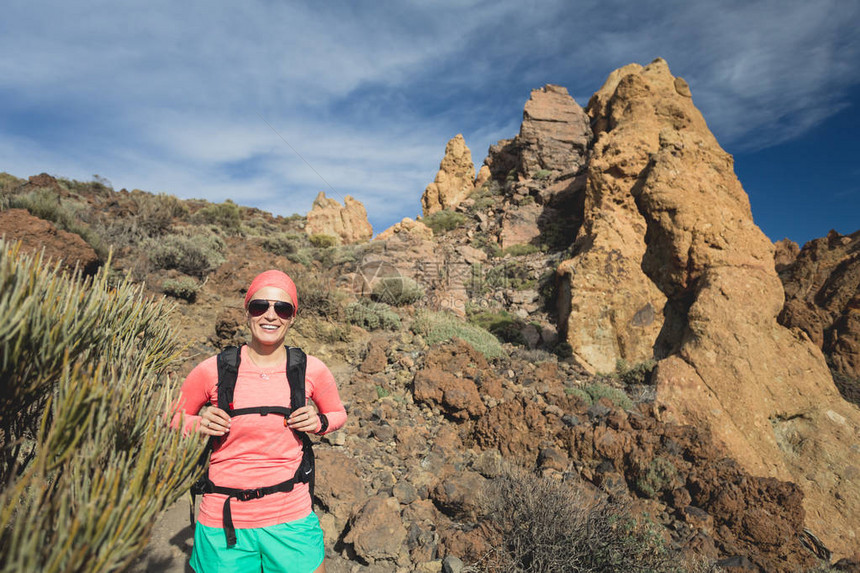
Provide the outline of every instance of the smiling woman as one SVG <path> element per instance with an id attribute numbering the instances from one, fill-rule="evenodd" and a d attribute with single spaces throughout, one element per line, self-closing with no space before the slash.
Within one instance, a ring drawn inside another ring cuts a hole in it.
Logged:
<path id="1" fill-rule="evenodd" d="M 190 564 L 197 573 L 212 571 L 256 571 L 325 572 L 323 533 L 312 507 L 313 465 L 307 433 L 324 434 L 341 427 L 347 417 L 332 374 L 319 359 L 283 345 L 298 308 L 298 292 L 291 278 L 279 270 L 269 270 L 257 276 L 248 287 L 244 305 L 251 334 L 250 343 L 238 349 L 229 349 L 200 363 L 187 377 L 180 393 L 186 431 L 209 436 L 212 442 L 209 471 L 200 488 L 203 494 Z M 231 395 L 226 389 L 230 369 L 235 377 Z M 298 377 L 304 385 L 304 396 L 291 396 L 294 388 L 301 393 Z M 304 402 L 311 398 L 319 411 Z"/>

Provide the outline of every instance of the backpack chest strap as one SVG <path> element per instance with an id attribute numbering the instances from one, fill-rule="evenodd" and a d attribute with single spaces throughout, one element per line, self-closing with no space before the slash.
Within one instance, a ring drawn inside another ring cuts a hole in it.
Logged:
<path id="1" fill-rule="evenodd" d="M 253 414 L 258 414 L 264 416 L 271 414 L 277 414 L 287 418 L 291 415 L 292 409 L 287 407 L 279 406 L 261 406 L 257 407 L 253 407 L 233 409 L 228 408 L 227 413 L 232 417 Z"/>

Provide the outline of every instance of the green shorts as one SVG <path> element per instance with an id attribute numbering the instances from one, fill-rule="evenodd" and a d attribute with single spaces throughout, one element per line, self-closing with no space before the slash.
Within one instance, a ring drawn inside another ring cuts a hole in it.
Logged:
<path id="1" fill-rule="evenodd" d="M 312 512 L 307 517 L 287 523 L 258 528 L 236 529 L 237 543 L 228 549 L 224 529 L 196 524 L 190 566 L 198 573 L 258 573 L 262 572 L 311 573 L 322 564 L 324 556 L 323 532 L 316 514 Z"/>

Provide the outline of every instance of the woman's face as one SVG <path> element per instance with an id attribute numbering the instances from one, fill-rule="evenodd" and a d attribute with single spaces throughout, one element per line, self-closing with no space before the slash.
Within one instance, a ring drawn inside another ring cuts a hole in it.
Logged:
<path id="1" fill-rule="evenodd" d="M 246 315 L 254 343 L 264 346 L 282 346 L 287 332 L 294 320 L 294 315 L 288 319 L 281 319 L 275 311 L 273 304 L 270 304 L 265 313 L 256 317 L 250 315 L 246 308 Z M 295 305 L 288 293 L 282 289 L 275 287 L 264 287 L 254 293 L 252 300 L 264 299 L 270 301 L 282 301 Z"/>

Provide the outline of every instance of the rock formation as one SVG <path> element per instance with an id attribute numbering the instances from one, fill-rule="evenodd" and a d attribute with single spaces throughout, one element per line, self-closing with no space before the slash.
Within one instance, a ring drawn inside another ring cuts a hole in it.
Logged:
<path id="1" fill-rule="evenodd" d="M 413 235 L 420 238 L 430 240 L 433 236 L 433 231 L 422 222 L 407 217 L 378 234 L 375 240 L 387 240 L 401 233 L 409 235 Z"/>
<path id="2" fill-rule="evenodd" d="M 800 251 L 799 245 L 793 241 L 786 238 L 774 243 L 774 263 L 776 271 L 780 273 L 795 261 Z"/>
<path id="3" fill-rule="evenodd" d="M 336 199 L 327 198 L 324 192 L 320 192 L 314 200 L 311 211 L 307 215 L 307 223 L 305 229 L 308 234 L 324 234 L 337 237 L 345 244 L 360 242 L 369 240 L 373 234 L 372 227 L 368 221 L 366 209 L 362 203 L 348 195 L 344 199 L 343 207 Z"/>
<path id="4" fill-rule="evenodd" d="M 785 289 L 786 303 L 778 319 L 782 325 L 801 328 L 811 339 L 830 358 L 833 368 L 847 377 L 860 379 L 860 230 L 846 237 L 832 230 L 827 237 L 816 239 L 807 243 L 791 263 L 784 265 L 780 273 Z"/>
<path id="5" fill-rule="evenodd" d="M 11 209 L 0 212 L 0 232 L 8 241 L 20 241 L 22 251 L 34 254 L 44 251 L 44 256 L 55 262 L 61 262 L 62 266 L 70 270 L 78 267 L 86 274 L 94 274 L 99 264 L 99 259 L 95 250 L 78 235 L 59 229 L 49 222 L 31 215 L 24 209 Z"/>
<path id="6" fill-rule="evenodd" d="M 644 68 L 632 65 L 615 72 L 592 100 L 588 110 L 607 131 L 599 134 L 590 171 L 589 194 L 601 198 L 619 190 L 619 173 L 642 219 L 626 218 L 628 234 L 620 237 L 623 246 L 635 231 L 645 231 L 642 259 L 623 266 L 615 289 L 632 291 L 643 287 L 642 277 L 629 271 L 641 268 L 666 297 L 662 328 L 655 342 L 657 399 L 665 419 L 709 428 L 750 473 L 793 481 L 802 487 L 808 526 L 834 550 L 846 553 L 857 544 L 860 530 L 856 517 L 860 512 L 860 489 L 846 486 L 858 476 L 856 444 L 860 434 L 860 410 L 840 398 L 820 351 L 807 338 L 778 325 L 776 318 L 783 304 L 783 291 L 773 265 L 773 246 L 752 220 L 748 199 L 734 173 L 732 158 L 721 149 L 688 96 L 661 59 Z M 631 205 L 626 196 L 619 206 L 592 216 L 607 219 L 623 208 L 628 215 Z"/>
<path id="7" fill-rule="evenodd" d="M 652 358 L 654 344 L 661 330 L 665 296 L 641 269 L 645 247 L 646 222 L 639 210 L 632 192 L 657 145 L 660 130 L 674 127 L 671 121 L 673 109 L 685 104 L 692 108 L 692 103 L 674 90 L 651 93 L 652 87 L 629 81 L 620 86 L 621 72 L 642 69 L 634 65 L 615 72 L 592 98 L 587 111 L 593 119 L 596 138 L 587 170 L 582 224 L 575 242 L 575 257 L 559 265 L 560 287 L 559 324 L 576 357 L 593 370 L 611 372 L 620 358 L 634 364 Z M 627 101 L 639 95 L 648 98 L 637 106 L 628 106 Z M 610 98 L 618 99 L 618 105 L 611 105 Z"/>
<path id="8" fill-rule="evenodd" d="M 519 149 L 521 173 L 530 178 L 542 171 L 554 171 L 562 178 L 577 174 L 584 165 L 587 149 L 591 139 L 590 120 L 564 87 L 553 85 L 547 85 L 531 92 L 531 97 L 525 105 L 520 132 L 516 140 Z"/>
<path id="9" fill-rule="evenodd" d="M 447 143 L 445 153 L 436 176 L 434 182 L 428 185 L 421 199 L 424 217 L 438 211 L 455 207 L 474 190 L 475 170 L 470 150 L 466 145 L 462 135 L 458 134 Z"/>

